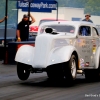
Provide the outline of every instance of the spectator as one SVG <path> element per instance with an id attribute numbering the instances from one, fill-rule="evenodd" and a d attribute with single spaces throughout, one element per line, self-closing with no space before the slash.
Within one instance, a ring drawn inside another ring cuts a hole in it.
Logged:
<path id="1" fill-rule="evenodd" d="M 6 15 L 4 18 L 0 20 L 0 24 L 1 22 L 2 24 L 3 20 L 4 22 L 7 17 Z"/>
<path id="2" fill-rule="evenodd" d="M 85 21 L 93 23 L 92 19 L 91 21 L 90 18 L 91 16 L 88 12 L 85 16 L 85 17 L 86 18 L 81 21 Z"/>
<path id="3" fill-rule="evenodd" d="M 17 26 L 17 35 L 16 33 L 17 37 L 17 40 L 18 42 L 23 41 L 28 41 L 29 35 L 29 25 L 30 25 L 35 22 L 35 21 L 34 17 L 30 14 L 28 15 L 24 14 L 23 17 L 22 21 L 19 22 Z M 30 16 L 32 20 L 30 21 L 29 22 L 29 18 Z"/>

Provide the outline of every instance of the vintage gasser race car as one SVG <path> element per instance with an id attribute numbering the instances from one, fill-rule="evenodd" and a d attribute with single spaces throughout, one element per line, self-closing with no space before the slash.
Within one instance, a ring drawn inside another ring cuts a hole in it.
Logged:
<path id="1" fill-rule="evenodd" d="M 58 78 L 56 79 L 64 78 L 72 81 L 76 79 L 76 76 L 79 71 L 82 71 L 87 79 L 99 79 L 100 67 L 100 40 L 98 32 L 94 24 L 92 23 L 81 21 L 63 21 L 65 22 L 60 21 L 57 21 L 53 22 L 46 22 L 40 25 L 36 39 L 35 43 L 35 47 L 28 45 L 24 45 L 19 48 L 17 52 L 15 58 L 16 63 L 17 61 L 17 72 L 19 79 L 23 80 L 27 80 L 31 72 L 32 73 L 36 73 L 46 71 L 49 78 Z"/>

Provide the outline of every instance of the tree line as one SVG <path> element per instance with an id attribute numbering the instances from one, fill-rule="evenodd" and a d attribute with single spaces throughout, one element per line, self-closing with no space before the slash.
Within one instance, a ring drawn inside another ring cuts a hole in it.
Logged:
<path id="1" fill-rule="evenodd" d="M 58 1 L 59 6 L 62 7 L 71 7 L 80 8 L 84 8 L 84 13 L 90 13 L 91 15 L 95 15 L 100 16 L 100 0 L 55 0 Z"/>

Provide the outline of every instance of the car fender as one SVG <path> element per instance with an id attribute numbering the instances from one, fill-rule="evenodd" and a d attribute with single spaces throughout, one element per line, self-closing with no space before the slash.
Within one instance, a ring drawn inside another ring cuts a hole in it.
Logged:
<path id="1" fill-rule="evenodd" d="M 99 63 L 100 59 L 100 47 L 99 47 L 96 52 L 94 60 L 95 62 L 94 61 L 95 65 L 94 67 L 97 69 L 99 66 L 100 61 Z"/>
<path id="2" fill-rule="evenodd" d="M 48 66 L 54 64 L 61 63 L 69 61 L 73 52 L 76 51 L 77 52 L 76 48 L 73 46 L 65 46 L 61 47 L 55 48 L 50 52 L 48 59 L 47 67 Z"/>
<path id="3" fill-rule="evenodd" d="M 30 65 L 32 65 L 34 54 L 34 49 L 35 47 L 28 45 L 24 45 L 20 47 L 17 51 L 15 57 L 15 61 L 18 62 Z"/>

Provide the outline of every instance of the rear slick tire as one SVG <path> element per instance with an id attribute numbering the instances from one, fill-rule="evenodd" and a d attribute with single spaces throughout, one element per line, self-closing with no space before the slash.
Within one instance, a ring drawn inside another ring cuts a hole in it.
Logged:
<path id="1" fill-rule="evenodd" d="M 77 70 L 76 65 L 77 67 L 77 60 L 75 56 L 76 55 L 72 55 L 69 61 L 65 63 L 64 68 L 64 73 L 66 80 L 70 82 L 75 80 L 76 78 Z"/>

